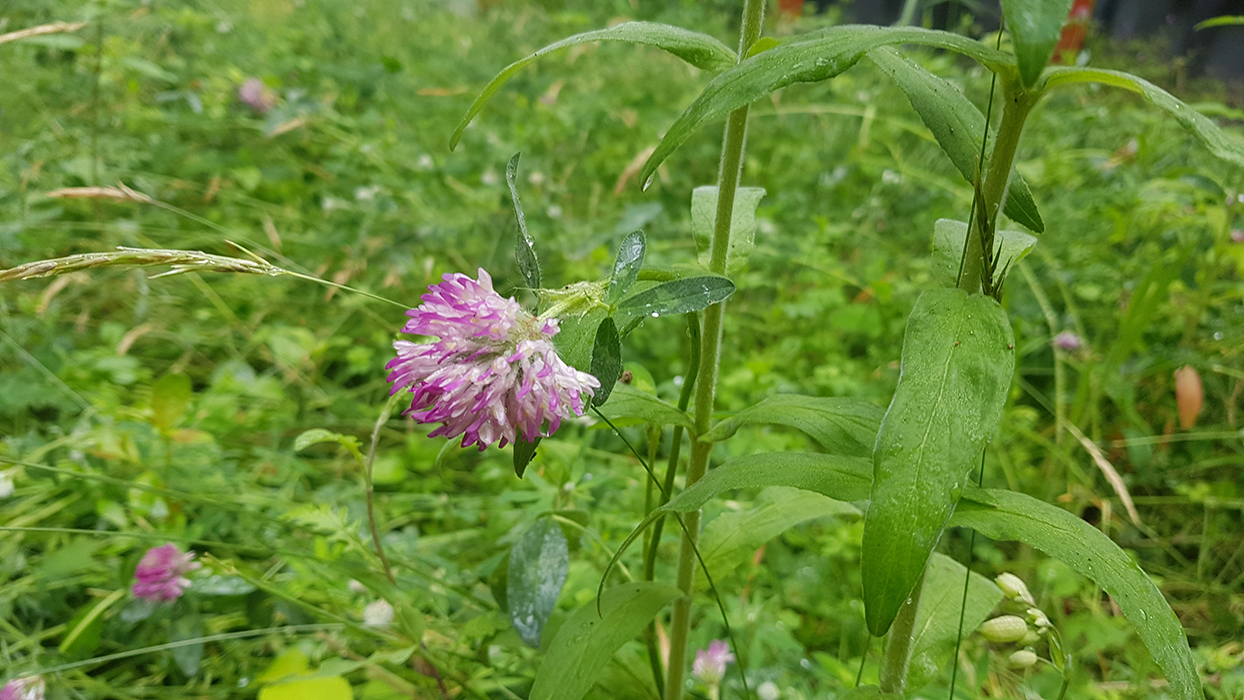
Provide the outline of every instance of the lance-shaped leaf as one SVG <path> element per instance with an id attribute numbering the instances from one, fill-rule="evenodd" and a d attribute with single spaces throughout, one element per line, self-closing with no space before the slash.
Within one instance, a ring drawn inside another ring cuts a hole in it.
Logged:
<path id="1" fill-rule="evenodd" d="M 1067 20 L 1073 0 L 1001 0 L 1002 10 L 1013 41 L 1019 72 L 1024 85 L 1029 86 L 1036 84 L 1042 71 L 1047 65 L 1060 38 L 1062 29 Z"/>
<path id="2" fill-rule="evenodd" d="M 967 489 L 951 522 L 953 526 L 970 527 L 991 539 L 1023 542 L 1060 560 L 1082 575 L 1096 582 L 1113 598 L 1126 618 L 1134 625 L 1151 655 L 1166 674 L 1172 694 L 1180 700 L 1203 700 L 1201 681 L 1182 626 L 1157 586 L 1132 558 L 1099 530 L 1071 513 L 1023 494 L 1002 490 Z"/>
<path id="3" fill-rule="evenodd" d="M 728 278 L 712 275 L 683 278 L 664 282 L 621 300 L 616 307 L 618 315 L 627 319 L 623 324 L 624 333 L 646 317 L 656 317 L 698 311 L 726 299 L 734 293 L 736 287 Z"/>
<path id="4" fill-rule="evenodd" d="M 515 471 L 517 477 L 521 479 L 523 476 L 527 467 L 534 457 L 537 449 L 542 438 L 538 436 L 533 440 L 529 442 L 522 436 L 521 432 L 517 432 L 515 441 L 513 444 L 513 464 Z"/>
<path id="5" fill-rule="evenodd" d="M 984 620 L 1003 597 L 1003 593 L 992 581 L 976 573 L 970 575 L 965 604 L 963 587 L 967 571 L 963 565 L 944 555 L 934 553 L 927 568 L 924 589 L 913 634 L 912 655 L 907 681 L 907 688 L 914 691 L 926 685 L 948 666 L 961 628 L 965 637 Z"/>
<path id="6" fill-rule="evenodd" d="M 623 366 L 621 355 L 621 341 L 613 318 L 605 318 L 598 328 L 595 337 L 590 373 L 601 383 L 593 396 L 591 402 L 593 406 L 600 406 L 607 401 L 614 386 L 622 374 Z"/>
<path id="7" fill-rule="evenodd" d="M 517 224 L 515 255 L 516 262 L 520 272 L 529 289 L 535 290 L 540 288 L 540 267 L 534 248 L 534 243 L 528 233 L 516 181 L 516 175 L 521 153 L 516 153 L 506 165 L 506 180 L 510 191 Z"/>
<path id="8" fill-rule="evenodd" d="M 953 85 L 906 58 L 890 47 L 883 47 L 868 53 L 869 58 L 888 75 L 906 95 L 910 103 L 954 165 L 968 182 L 974 182 L 985 124 L 985 118 L 974 104 Z M 1028 185 L 1020 174 L 1013 171 L 1003 211 L 1007 216 L 1037 233 L 1044 232 L 1044 225 Z"/>
<path id="9" fill-rule="evenodd" d="M 618 248 L 606 294 L 606 302 L 610 304 L 616 303 L 638 278 L 646 253 L 646 239 L 642 231 L 636 231 L 627 235 Z"/>
<path id="10" fill-rule="evenodd" d="M 968 226 L 966 222 L 947 219 L 940 219 L 935 222 L 935 227 L 932 244 L 933 253 L 931 263 L 932 272 L 936 282 L 947 287 L 957 286 Z M 999 278 L 1006 271 L 1029 254 L 1038 241 L 1035 237 L 1020 231 L 1000 230 L 995 233 L 995 246 L 998 261 L 995 276 Z M 994 279 L 996 284 L 1001 279 Z"/>
<path id="11" fill-rule="evenodd" d="M 752 187 L 740 187 L 736 189 L 727 255 L 727 272 L 736 272 L 744 267 L 754 245 L 756 208 L 765 194 L 764 188 Z M 691 226 L 698 253 L 698 262 L 708 269 L 711 256 L 711 243 L 714 233 L 718 203 L 718 186 L 701 186 L 693 189 L 691 205 Z"/>
<path id="12" fill-rule="evenodd" d="M 899 385 L 881 426 L 874 453 L 874 479 L 863 531 L 861 571 L 867 625 L 874 636 L 885 634 L 925 567 L 973 466 L 978 463 L 981 451 L 1000 421 L 1014 366 L 1013 334 L 1005 313 L 994 299 L 956 289 L 942 289 L 923 292 L 910 316 L 904 339 Z"/>
<path id="13" fill-rule="evenodd" d="M 767 398 L 714 425 L 704 439 L 715 442 L 727 439 L 744 425 L 757 423 L 785 425 L 805 432 L 832 453 L 860 457 L 870 457 L 884 411 L 880 407 L 861 399 L 834 397 L 816 397 L 791 394 L 779 394 Z"/>
<path id="14" fill-rule="evenodd" d="M 484 89 L 471 106 L 451 136 L 450 149 L 454 149 L 460 140 L 465 129 L 495 92 L 514 74 L 540 57 L 557 50 L 581 44 L 605 41 L 619 41 L 651 46 L 668 52 L 699 68 L 712 71 L 719 70 L 735 63 L 737 54 L 721 42 L 708 35 L 665 24 L 646 22 L 628 22 L 606 29 L 587 32 L 572 36 L 544 47 L 504 68 Z"/>
<path id="15" fill-rule="evenodd" d="M 879 27 L 867 25 L 845 25 L 824 30 L 778 46 L 749 58 L 717 76 L 670 128 L 662 141 L 647 161 L 641 173 L 641 182 L 648 183 L 659 165 L 706 122 L 721 117 L 778 89 L 795 83 L 823 81 L 834 77 L 853 66 L 867 52 L 882 46 L 912 43 L 943 48 L 970 56 L 995 72 L 1013 71 L 1014 57 L 970 39 L 952 33 L 912 27 Z"/>
<path id="16" fill-rule="evenodd" d="M 576 610 L 562 626 L 553 640 L 537 673 L 529 696 L 531 700 L 579 700 L 592 688 L 604 667 L 621 646 L 637 636 L 656 614 L 671 601 L 681 595 L 681 590 L 673 586 L 652 582 L 632 582 L 607 589 L 600 595 L 599 606 L 593 601 Z"/>
<path id="17" fill-rule="evenodd" d="M 568 543 L 560 525 L 550 517 L 541 517 L 530 527 L 513 547 L 510 554 L 506 597 L 511 621 L 520 638 L 531 647 L 539 647 L 544 625 L 555 606 L 568 572 L 569 560 Z"/>
<path id="18" fill-rule="evenodd" d="M 712 498 L 725 491 L 776 486 L 790 487 L 816 492 L 842 502 L 862 501 L 868 497 L 870 483 L 870 460 L 864 458 L 812 453 L 785 452 L 781 453 L 764 453 L 737 458 L 711 470 L 692 486 L 681 492 L 665 505 L 655 509 L 628 535 L 614 555 L 605 573 L 617 562 L 626 550 L 650 524 L 667 513 L 688 512 L 698 510 Z"/>
<path id="19" fill-rule="evenodd" d="M 626 419 L 657 425 L 669 425 L 680 426 L 693 431 L 694 427 L 691 418 L 676 406 L 629 384 L 617 384 L 606 401 L 600 408 L 601 412 L 613 422 Z"/>
<path id="20" fill-rule="evenodd" d="M 1167 112 L 1196 137 L 1215 156 L 1244 167 L 1244 139 L 1223 131 L 1211 120 L 1159 87 L 1139 77 L 1123 72 L 1100 69 L 1062 67 L 1048 69 L 1045 89 L 1079 83 L 1092 82 L 1121 88 L 1140 94 L 1151 103 Z"/>

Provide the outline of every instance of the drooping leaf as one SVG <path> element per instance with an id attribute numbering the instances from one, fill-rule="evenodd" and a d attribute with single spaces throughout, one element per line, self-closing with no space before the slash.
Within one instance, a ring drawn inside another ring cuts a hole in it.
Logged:
<path id="1" fill-rule="evenodd" d="M 530 646 L 538 648 L 545 623 L 555 606 L 568 572 L 569 562 L 568 542 L 559 524 L 550 517 L 541 517 L 531 526 L 511 549 L 509 565 L 506 597 L 511 621 L 520 638 Z"/>
<path id="2" fill-rule="evenodd" d="M 538 259 L 534 249 L 534 243 L 529 234 L 526 225 L 525 218 L 516 181 L 517 169 L 521 153 L 516 153 L 506 165 L 506 179 L 510 193 L 517 224 L 515 251 L 515 258 L 518 269 L 529 289 L 535 290 L 540 288 L 540 268 Z"/>
<path id="3" fill-rule="evenodd" d="M 184 412 L 192 397 L 192 388 L 190 378 L 184 374 L 173 373 L 165 375 L 152 386 L 151 406 L 152 410 L 152 423 L 163 432 L 169 431 Z"/>
<path id="4" fill-rule="evenodd" d="M 744 267 L 754 246 L 756 209 L 765 194 L 764 188 L 752 187 L 738 187 L 735 196 L 727 257 L 727 272 L 736 272 Z M 708 268 L 711 256 L 711 243 L 714 233 L 718 203 L 718 186 L 701 186 L 693 189 L 691 204 L 691 226 L 698 253 L 698 260 L 701 266 Z"/>
<path id="5" fill-rule="evenodd" d="M 707 35 L 666 24 L 647 22 L 628 22 L 606 29 L 587 32 L 572 36 L 544 47 L 505 68 L 487 85 L 468 110 L 451 136 L 450 149 L 454 149 L 460 140 L 465 129 L 495 92 L 514 74 L 540 57 L 557 50 L 581 44 L 604 41 L 620 41 L 651 46 L 668 52 L 699 68 L 706 70 L 719 70 L 735 63 L 736 54 L 719 40 Z"/>
<path id="6" fill-rule="evenodd" d="M 1181 700 L 1200 700 L 1204 697 L 1196 665 L 1180 622 L 1156 585 L 1132 558 L 1099 530 L 1071 513 L 1023 494 L 1005 490 L 967 489 L 951 522 L 955 526 L 972 528 L 991 539 L 1021 541 L 1063 562 L 1082 575 L 1096 582 L 1113 598 L 1126 618 L 1134 625 L 1153 658 L 1165 672 L 1173 695 Z"/>
<path id="7" fill-rule="evenodd" d="M 1013 41 L 1019 72 L 1024 85 L 1029 86 L 1036 84 L 1042 71 L 1047 65 L 1060 38 L 1062 29 L 1067 20 L 1073 0 L 1001 0 L 1002 10 Z"/>
<path id="8" fill-rule="evenodd" d="M 758 547 L 796 525 L 812 520 L 827 517 L 860 517 L 863 513 L 853 505 L 813 492 L 786 487 L 775 486 L 762 489 L 752 508 L 746 511 L 723 513 L 707 523 L 698 546 L 713 580 L 718 580 L 749 559 Z M 703 585 L 707 586 L 707 579 L 701 578 Z"/>
<path id="9" fill-rule="evenodd" d="M 600 408 L 601 412 L 612 421 L 631 419 L 641 422 L 657 425 L 670 425 L 681 426 L 689 430 L 693 429 L 693 423 L 690 417 L 674 405 L 664 401 L 653 395 L 627 384 L 619 384 L 614 387 L 608 400 Z"/>
<path id="10" fill-rule="evenodd" d="M 939 219 L 935 223 L 932 245 L 933 253 L 931 263 L 932 271 L 935 281 L 942 286 L 955 287 L 958 283 L 958 277 L 968 225 L 964 222 L 948 219 Z M 1006 271 L 1029 254 L 1038 241 L 1035 237 L 1021 231 L 999 230 L 995 232 L 995 247 L 998 261 L 995 276 L 999 278 Z"/>
<path id="11" fill-rule="evenodd" d="M 805 396 L 792 394 L 778 394 L 765 399 L 714 425 L 705 438 L 715 442 L 729 438 L 743 425 L 756 423 L 785 425 L 805 432 L 832 453 L 853 456 L 866 457 L 871 455 L 884 410 L 870 402 L 851 398 Z"/>
<path id="12" fill-rule="evenodd" d="M 704 477 L 662 506 L 653 510 L 627 537 L 615 553 L 609 567 L 613 565 L 648 526 L 665 513 L 698 511 L 708 500 L 725 491 L 776 486 L 789 487 L 816 492 L 842 502 L 867 500 L 871 481 L 871 461 L 866 458 L 799 452 L 757 454 L 733 459 L 707 472 Z"/>
<path id="13" fill-rule="evenodd" d="M 599 613 L 596 601 L 592 601 L 575 611 L 559 630 L 553 640 L 537 673 L 529 696 L 530 700 L 579 700 L 592 688 L 604 667 L 621 646 L 637 636 L 655 615 L 671 601 L 681 595 L 680 588 L 653 582 L 632 582 L 610 588 L 603 592 L 599 601 Z"/>
<path id="14" fill-rule="evenodd" d="M 995 72 L 1013 70 L 1014 58 L 976 41 L 952 33 L 912 27 L 880 27 L 868 25 L 844 25 L 823 30 L 780 45 L 749 58 L 717 76 L 668 130 L 662 141 L 642 168 L 640 182 L 648 183 L 659 165 L 706 122 L 719 118 L 776 90 L 794 83 L 823 81 L 834 77 L 853 66 L 866 53 L 881 46 L 911 43 L 943 48 L 970 56 Z"/>
<path id="15" fill-rule="evenodd" d="M 646 252 L 646 239 L 642 231 L 634 231 L 625 237 L 619 247 L 616 255 L 610 280 L 606 295 L 606 303 L 612 304 L 618 301 L 637 279 L 643 264 Z"/>
<path id="16" fill-rule="evenodd" d="M 319 428 L 303 431 L 295 440 L 293 449 L 297 452 L 304 450 L 313 445 L 326 442 L 330 442 L 338 444 L 349 449 L 357 450 L 359 442 L 355 436 L 349 436 Z"/>
<path id="17" fill-rule="evenodd" d="M 1167 112 L 1189 131 L 1215 156 L 1244 167 L 1244 139 L 1222 130 L 1211 120 L 1159 87 L 1141 78 L 1124 72 L 1100 69 L 1072 67 L 1057 67 L 1049 69 L 1045 85 L 1046 89 L 1079 83 L 1094 82 L 1124 89 L 1140 94 L 1151 103 Z"/>
<path id="18" fill-rule="evenodd" d="M 930 559 L 913 635 L 912 655 L 906 687 L 913 691 L 925 686 L 949 665 L 960 630 L 961 609 L 963 636 L 967 636 L 984 620 L 1003 597 L 1002 591 L 990 580 L 976 573 L 970 575 L 966 603 L 964 607 L 963 590 L 966 570 L 963 565 L 942 554 L 934 553 Z"/>
<path id="19" fill-rule="evenodd" d="M 628 319 L 622 326 L 628 330 L 646 317 L 656 317 L 698 311 L 726 299 L 734 293 L 736 286 L 728 278 L 712 275 L 676 279 L 662 283 L 623 299 L 617 305 L 617 314 Z"/>
<path id="20" fill-rule="evenodd" d="M 1238 15 L 1235 16 L 1227 15 L 1212 18 L 1201 22 L 1194 26 L 1194 30 L 1198 31 L 1210 28 L 1224 26 L 1244 25 L 1244 16 Z"/>
<path id="21" fill-rule="evenodd" d="M 600 382 L 600 386 L 591 399 L 592 406 L 600 406 L 607 401 L 623 370 L 621 341 L 614 320 L 607 316 L 598 328 L 595 337 L 590 373 Z"/>
<path id="22" fill-rule="evenodd" d="M 924 291 L 910 315 L 904 339 L 900 380 L 877 437 L 871 501 L 865 517 L 861 558 L 861 572 L 867 625 L 874 636 L 885 634 L 918 579 L 986 442 L 997 428 L 1013 374 L 1014 358 L 1012 331 L 1005 312 L 994 299 L 954 289 Z"/>
<path id="23" fill-rule="evenodd" d="M 521 433 L 516 433 L 516 439 L 513 445 L 513 464 L 515 471 L 517 477 L 521 479 L 523 476 L 527 467 L 535 455 L 542 438 L 538 436 L 533 440 L 529 442 L 523 437 Z"/>
<path id="24" fill-rule="evenodd" d="M 985 123 L 985 119 L 978 108 L 952 84 L 933 74 L 890 47 L 882 47 L 868 53 L 869 58 L 894 80 L 957 169 L 968 183 L 974 182 Z M 1013 171 L 1003 211 L 1007 216 L 1026 227 L 1039 233 L 1044 231 L 1044 225 L 1028 184 L 1019 173 Z"/>

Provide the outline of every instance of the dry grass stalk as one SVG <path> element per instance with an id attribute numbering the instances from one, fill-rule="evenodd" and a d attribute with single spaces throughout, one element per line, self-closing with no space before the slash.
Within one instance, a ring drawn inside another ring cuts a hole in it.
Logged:
<path id="1" fill-rule="evenodd" d="M 1095 464 L 1102 472 L 1121 501 L 1130 518 L 1138 527 L 1142 526 L 1141 519 L 1128 490 L 1121 476 L 1114 467 L 1107 459 L 1099 447 L 1092 441 L 1088 439 L 1078 427 L 1071 423 L 1067 423 L 1066 428 L 1081 444 L 1089 454 Z"/>
<path id="2" fill-rule="evenodd" d="M 35 36 L 58 33 L 73 32 L 85 26 L 86 22 L 53 22 L 53 23 L 37 26 L 0 35 L 0 44 L 11 42 Z"/>
<path id="3" fill-rule="evenodd" d="M 6 270 L 0 270 L 0 282 L 48 277 L 101 267 L 123 266 L 142 267 L 168 265 L 173 269 L 156 277 L 172 275 L 193 271 L 209 271 L 267 275 L 272 276 L 288 274 L 285 270 L 261 260 L 248 260 L 209 254 L 199 251 L 130 248 L 122 247 L 115 252 L 88 253 L 28 263 Z"/>
<path id="4" fill-rule="evenodd" d="M 118 182 L 116 187 L 81 187 L 63 188 L 44 193 L 47 198 L 75 198 L 110 199 L 151 204 L 156 202 L 151 197 L 136 191 L 122 183 Z"/>

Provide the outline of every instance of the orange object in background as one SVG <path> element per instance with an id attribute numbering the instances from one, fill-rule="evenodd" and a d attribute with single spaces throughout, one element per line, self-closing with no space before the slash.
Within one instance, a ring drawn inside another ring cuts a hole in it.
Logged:
<path id="1" fill-rule="evenodd" d="M 1068 21 L 1062 30 L 1060 38 L 1053 55 L 1053 62 L 1068 63 L 1073 62 L 1083 46 L 1093 14 L 1095 0 L 1075 0 L 1068 16 Z"/>
<path id="2" fill-rule="evenodd" d="M 1176 397 L 1180 426 L 1186 430 L 1194 427 L 1201 412 L 1203 405 L 1204 396 L 1202 383 L 1198 373 L 1193 367 L 1186 365 L 1175 371 Z"/>
<path id="3" fill-rule="evenodd" d="M 799 17 L 802 13 L 802 11 L 805 0 L 779 0 L 779 12 L 782 16 L 795 17 Z"/>

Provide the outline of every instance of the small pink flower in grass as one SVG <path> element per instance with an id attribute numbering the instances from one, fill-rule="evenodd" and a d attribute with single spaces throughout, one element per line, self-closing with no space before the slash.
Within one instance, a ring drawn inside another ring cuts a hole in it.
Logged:
<path id="1" fill-rule="evenodd" d="M 735 661 L 735 657 L 730 651 L 727 642 L 723 640 L 714 640 L 709 645 L 707 650 L 703 649 L 697 650 L 692 669 L 693 676 L 702 683 L 710 687 L 719 685 L 724 677 L 727 665 Z"/>
<path id="2" fill-rule="evenodd" d="M 23 678 L 19 678 L 8 681 L 0 690 L 0 700 L 43 700 L 44 696 L 45 686 L 43 679 L 37 675 Z"/>
<path id="3" fill-rule="evenodd" d="M 259 114 L 265 114 L 275 105 L 275 99 L 273 95 L 259 78 L 252 77 L 246 80 L 238 89 L 238 99 L 248 106 L 255 112 Z"/>
<path id="4" fill-rule="evenodd" d="M 423 344 L 400 340 L 394 343 L 398 355 L 387 364 L 392 394 L 408 389 L 413 395 L 410 407 L 404 413 L 423 423 L 442 423 L 429 437 L 463 437 L 462 446 L 478 445 L 481 451 L 495 442 L 504 447 L 521 435 L 528 442 L 556 431 L 564 419 L 584 413 L 584 394 L 591 396 L 600 383 L 592 375 L 575 370 L 558 356 L 551 341 L 560 330 L 556 319 L 536 319 L 512 298 L 506 299 L 495 292 L 489 274 L 480 268 L 478 281 L 462 274 L 445 274 L 441 283 L 431 285 L 420 306 L 407 312 L 409 319 L 402 332 L 438 338 Z"/>
<path id="5" fill-rule="evenodd" d="M 189 571 L 201 567 L 198 563 L 192 561 L 195 556 L 195 552 L 181 552 L 176 545 L 171 543 L 149 549 L 136 568 L 132 592 L 137 598 L 154 603 L 173 601 L 179 598 L 190 585 L 190 581 L 183 575 Z"/>
<path id="6" fill-rule="evenodd" d="M 1083 339 L 1072 331 L 1063 331 L 1054 336 L 1052 343 L 1057 347 L 1065 351 L 1075 351 L 1081 349 L 1084 344 Z"/>

